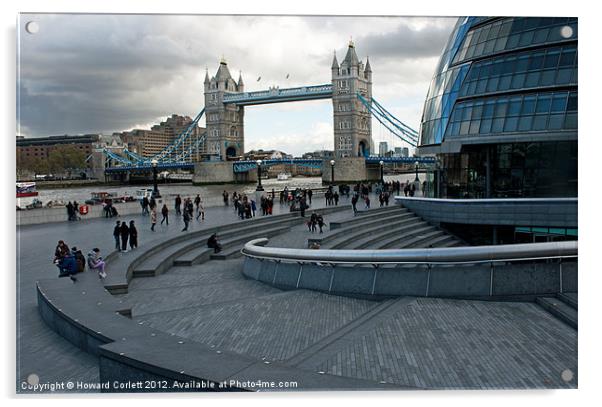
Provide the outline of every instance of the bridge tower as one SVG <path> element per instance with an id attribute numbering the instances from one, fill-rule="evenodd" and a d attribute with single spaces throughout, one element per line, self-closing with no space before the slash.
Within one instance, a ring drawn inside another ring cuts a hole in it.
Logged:
<path id="1" fill-rule="evenodd" d="M 334 118 L 334 145 L 335 157 L 361 157 L 369 155 L 374 149 L 371 131 L 371 115 L 356 96 L 357 91 L 370 102 L 372 95 L 372 72 L 368 58 L 365 66 L 358 58 L 353 41 L 350 41 L 346 55 L 339 67 L 335 52 L 331 68 L 333 91 L 332 95 Z"/>
<path id="2" fill-rule="evenodd" d="M 233 104 L 223 104 L 223 94 L 244 92 L 244 84 L 240 73 L 237 83 L 231 76 L 226 62 L 222 57 L 219 67 L 215 76 L 210 79 L 207 71 L 204 82 L 205 111 L 207 135 L 206 152 L 216 159 L 226 160 L 226 158 L 244 155 L 244 107 Z"/>

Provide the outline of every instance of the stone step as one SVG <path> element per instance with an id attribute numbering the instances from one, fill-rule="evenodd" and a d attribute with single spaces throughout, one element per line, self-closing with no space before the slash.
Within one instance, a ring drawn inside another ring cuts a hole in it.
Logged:
<path id="1" fill-rule="evenodd" d="M 228 239 L 224 239 L 220 238 L 220 243 L 224 252 L 228 249 L 233 248 L 237 248 L 239 249 L 247 242 L 254 239 L 264 237 L 272 237 L 290 230 L 290 226 L 277 226 L 266 229 L 257 229 L 251 232 L 244 234 L 238 234 Z M 202 247 L 192 250 L 185 254 L 174 259 L 173 264 L 175 266 L 190 266 L 201 263 L 212 258 L 213 255 L 219 255 L 222 253 L 214 254 L 213 249 L 206 247 L 206 240 Z M 220 256 L 219 259 L 226 259 Z"/>
<path id="2" fill-rule="evenodd" d="M 378 245 L 372 248 L 377 249 L 385 249 L 400 248 L 405 247 L 406 242 L 412 241 L 422 234 L 426 234 L 424 233 L 439 231 L 437 228 L 425 222 L 421 222 L 417 227 L 408 231 L 402 235 L 391 236 L 387 239 L 383 241 Z"/>
<path id="3" fill-rule="evenodd" d="M 387 233 L 374 233 L 360 236 L 354 241 L 346 245 L 345 249 L 354 249 L 358 250 L 363 249 L 371 249 L 378 245 L 379 242 L 389 239 L 392 235 L 398 236 L 406 232 L 421 226 L 425 222 L 416 217 L 415 217 L 397 225 L 392 229 L 387 230 L 386 228 L 381 229 Z"/>
<path id="4" fill-rule="evenodd" d="M 312 238 L 308 239 L 308 243 L 310 244 L 315 241 L 323 245 L 329 241 L 330 241 L 344 235 L 348 235 L 356 232 L 365 230 L 366 227 L 377 223 L 382 224 L 397 220 L 415 218 L 417 217 L 413 213 L 406 211 L 407 212 L 394 213 L 391 215 L 387 212 L 385 215 L 381 214 L 380 216 L 367 218 L 362 218 L 358 221 L 334 230 L 331 228 L 332 224 L 329 225 L 330 232 L 319 238 Z"/>
<path id="5" fill-rule="evenodd" d="M 578 296 L 576 292 L 567 292 L 565 293 L 559 293 L 557 294 L 557 298 L 568 305 L 576 310 L 578 310 Z"/>
<path id="6" fill-rule="evenodd" d="M 330 239 L 324 246 L 324 248 L 337 249 L 343 249 L 348 247 L 346 246 L 359 238 L 367 236 L 375 236 L 380 233 L 388 231 L 398 226 L 411 222 L 419 221 L 419 219 L 414 216 L 407 217 L 406 215 L 402 217 L 399 217 L 385 221 L 374 221 L 369 225 L 362 227 L 356 228 L 352 231 L 347 232 L 343 232 L 335 238 Z M 340 230 L 345 230 L 345 228 Z"/>
<path id="7" fill-rule="evenodd" d="M 578 311 L 572 307 L 555 297 L 537 297 L 536 302 L 538 304 L 547 311 L 563 322 L 576 329 L 578 329 Z"/>
<path id="8" fill-rule="evenodd" d="M 241 257 L 242 255 L 241 251 L 242 245 L 241 246 L 237 246 L 227 249 L 215 254 L 210 254 L 210 259 L 215 260 L 226 260 L 234 258 Z"/>
<path id="9" fill-rule="evenodd" d="M 409 248 L 420 248 L 439 247 L 438 244 L 448 242 L 454 240 L 454 237 L 440 230 L 439 229 L 440 234 L 435 234 L 422 240 L 415 242 L 411 245 L 404 247 Z"/>
<path id="10" fill-rule="evenodd" d="M 410 211 L 405 208 L 397 206 L 391 206 L 393 207 L 388 207 L 369 210 L 359 212 L 351 219 L 346 220 L 342 221 L 330 222 L 330 229 L 332 230 L 339 229 L 343 227 L 363 223 L 376 218 L 383 217 L 390 214 L 398 214 L 407 213 Z"/>
<path id="11" fill-rule="evenodd" d="M 160 250 L 154 250 L 154 252 L 145 254 L 145 259 L 139 264 L 135 266 L 133 276 L 138 277 L 154 276 L 161 273 L 174 264 L 174 259 L 205 245 L 207 238 L 217 230 L 212 229 L 201 233 L 196 233 L 193 235 L 185 235 L 176 242 L 170 241 L 164 242 L 159 245 Z M 287 216 L 273 219 L 263 218 L 251 223 L 241 222 L 240 227 L 238 228 L 229 227 L 218 234 L 224 238 L 258 230 L 278 226 L 285 226 L 289 227 L 303 222 L 303 218 L 295 216 Z"/>

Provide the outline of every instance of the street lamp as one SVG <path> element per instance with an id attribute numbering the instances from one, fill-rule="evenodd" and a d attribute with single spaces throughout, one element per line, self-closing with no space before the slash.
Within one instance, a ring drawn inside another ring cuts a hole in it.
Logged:
<path id="1" fill-rule="evenodd" d="M 157 177 L 157 170 L 158 160 L 154 159 L 151 162 L 153 173 L 153 196 L 157 198 L 161 197 L 160 196 L 158 188 Z"/>
<path id="2" fill-rule="evenodd" d="M 379 163 L 380 165 L 380 181 L 383 186 L 384 184 L 384 162 L 382 159 Z"/>
<path id="3" fill-rule="evenodd" d="M 258 184 L 256 190 L 257 191 L 264 191 L 263 187 L 261 183 L 261 173 L 262 175 L 261 169 L 262 159 L 261 161 L 260 159 L 256 161 L 257 166 L 257 170 Z"/>
<path id="4" fill-rule="evenodd" d="M 417 160 L 415 163 L 415 182 L 418 181 L 419 181 L 418 175 L 418 171 L 419 163 Z"/>
<path id="5" fill-rule="evenodd" d="M 331 184 L 334 184 L 334 172 L 335 160 L 331 160 L 330 162 L 331 166 Z"/>

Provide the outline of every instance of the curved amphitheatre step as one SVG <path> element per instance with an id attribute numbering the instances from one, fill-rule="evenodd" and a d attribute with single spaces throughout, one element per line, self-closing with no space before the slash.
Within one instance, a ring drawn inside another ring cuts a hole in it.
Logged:
<path id="1" fill-rule="evenodd" d="M 183 384 L 206 381 L 216 385 L 232 379 L 242 383 L 255 380 L 278 381 L 285 377 L 289 380 L 302 383 L 305 390 L 348 389 L 402 389 L 408 387 L 315 372 L 284 365 L 277 362 L 272 363 L 225 350 L 221 351 L 176 335 L 165 333 L 150 327 L 142 321 L 135 323 L 127 317 L 131 312 L 131 308 L 124 300 L 110 294 L 111 285 L 119 286 L 124 285 L 127 293 L 127 286 L 132 277 L 135 266 L 143 264 L 148 256 L 163 250 L 173 244 L 180 244 L 192 237 L 198 237 L 213 230 L 221 231 L 240 228 L 242 221 L 220 227 L 200 230 L 167 240 L 146 250 L 135 251 L 136 258 L 114 251 L 105 257 L 111 272 L 112 282 L 105 281 L 105 286 L 100 285 L 96 273 L 87 272 L 78 277 L 77 285 L 63 279 L 48 279 L 37 281 L 38 307 L 41 317 L 50 328 L 79 348 L 98 357 L 101 381 L 124 381 L 129 372 L 142 380 L 158 380 L 178 381 Z M 243 384 L 229 389 L 235 391 L 256 390 Z M 270 222 L 258 219 L 249 221 L 256 228 Z M 328 213 L 350 209 L 349 205 L 321 212 Z M 296 213 L 278 216 L 284 218 L 300 218 Z M 267 219 L 276 219 L 278 215 Z"/>
<path id="2" fill-rule="evenodd" d="M 370 220 L 375 218 L 384 217 L 392 213 L 398 214 L 402 213 L 411 212 L 406 208 L 398 206 L 393 206 L 389 207 L 385 207 L 367 210 L 357 212 L 352 219 L 341 221 L 330 222 L 330 230 L 338 229 L 350 225 L 362 223 Z"/>
<path id="3" fill-rule="evenodd" d="M 414 243 L 410 246 L 406 246 L 410 248 L 425 247 L 434 247 L 432 248 L 442 247 L 439 245 L 449 242 L 455 241 L 454 237 L 448 234 L 443 231 L 442 230 L 440 234 L 431 236 L 424 239 L 420 241 Z"/>
<path id="4" fill-rule="evenodd" d="M 217 233 L 219 228 L 214 228 L 211 230 L 205 230 L 204 233 L 192 235 L 186 235 L 186 239 L 182 242 L 177 242 L 161 250 L 146 257 L 143 262 L 135 267 L 133 277 L 153 276 L 162 273 L 174 264 L 174 259 L 191 252 L 200 250 L 206 247 L 206 241 L 213 233 Z M 302 218 L 294 217 L 280 219 L 263 221 L 250 225 L 247 223 L 241 224 L 241 228 L 233 229 L 220 230 L 218 234 L 222 239 L 234 236 L 240 236 L 248 234 L 259 229 L 269 231 L 273 228 L 284 226 L 288 228 L 300 222 Z"/>
<path id="5" fill-rule="evenodd" d="M 388 228 L 387 225 L 383 226 L 381 230 L 387 232 L 385 233 L 368 234 L 365 236 L 360 236 L 355 240 L 344 247 L 344 249 L 352 249 L 357 250 L 374 248 L 378 243 L 391 237 L 392 236 L 397 236 L 411 230 L 421 226 L 424 222 L 417 217 L 413 217 L 399 224 L 395 224 L 393 228 Z"/>
<path id="6" fill-rule="evenodd" d="M 407 247 L 413 243 L 422 239 L 424 235 L 428 234 L 431 235 L 437 235 L 443 232 L 435 227 L 423 221 L 420 226 L 409 231 L 401 235 L 392 236 L 385 240 L 381 241 L 377 248 L 380 249 L 402 249 Z"/>
<path id="7" fill-rule="evenodd" d="M 410 223 L 411 224 L 417 221 L 419 219 L 413 214 L 409 216 L 402 216 L 390 219 L 379 221 L 374 221 L 367 227 L 354 227 L 351 231 L 339 234 L 336 238 L 329 240 L 324 246 L 324 248 L 335 249 L 340 249 L 347 248 L 347 245 L 353 242 L 359 237 L 371 236 L 375 238 L 382 232 L 386 232 L 398 226 Z"/>
<path id="8" fill-rule="evenodd" d="M 110 272 L 104 283 L 105 288 L 113 294 L 125 294 L 128 290 L 128 283 L 134 276 L 134 271 L 140 267 L 140 271 L 136 277 L 155 275 L 148 269 L 141 269 L 141 265 L 152 257 L 157 258 L 155 265 L 159 270 L 165 270 L 169 267 L 171 259 L 165 258 L 165 251 L 172 246 L 182 244 L 186 246 L 189 242 L 193 248 L 199 239 L 203 245 L 212 232 L 221 235 L 231 231 L 237 232 L 244 228 L 255 229 L 259 226 L 281 222 L 303 222 L 299 212 L 290 212 L 282 214 L 235 221 L 225 225 L 206 228 L 184 233 L 180 236 L 169 239 L 148 248 L 123 253 L 115 251 L 106 256 L 105 260 L 110 263 Z M 340 206 L 318 209 L 324 214 L 347 210 L 351 210 L 351 205 L 340 205 Z M 174 248 L 174 252 L 178 253 L 178 249 Z M 191 239 L 196 242 L 190 243 Z"/>
<path id="9" fill-rule="evenodd" d="M 308 238 L 308 244 L 315 242 L 320 243 L 321 246 L 325 244 L 341 237 L 342 236 L 347 236 L 356 232 L 361 232 L 365 231 L 367 226 L 374 225 L 376 221 L 381 224 L 401 220 L 416 218 L 414 214 L 408 211 L 403 211 L 403 212 L 391 214 L 381 215 L 377 217 L 372 217 L 368 219 L 361 218 L 358 220 L 354 219 L 349 221 L 349 225 L 334 230 L 330 229 L 330 231 L 320 237 L 314 238 Z"/>

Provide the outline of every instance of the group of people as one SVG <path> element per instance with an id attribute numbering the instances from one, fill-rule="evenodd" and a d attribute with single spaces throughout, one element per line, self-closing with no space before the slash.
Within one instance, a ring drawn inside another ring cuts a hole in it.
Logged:
<path id="1" fill-rule="evenodd" d="M 205 221 L 205 211 L 203 201 L 199 194 L 192 200 L 189 196 L 183 200 L 179 194 L 175 197 L 175 203 L 174 207 L 177 215 L 182 217 L 185 225 L 182 231 L 187 231 L 191 221 L 194 217 L 195 207 L 196 205 L 196 220 Z M 161 224 L 166 221 L 168 226 L 168 209 L 165 204 L 162 210 L 163 217 Z"/>
<path id="2" fill-rule="evenodd" d="M 100 250 L 97 248 L 92 249 L 88 254 L 86 259 L 78 248 L 74 246 L 71 249 L 63 240 L 59 240 L 55 250 L 53 262 L 59 269 L 59 277 L 69 277 L 74 284 L 77 281 L 76 274 L 81 273 L 85 271 L 86 263 L 91 271 L 97 271 L 100 279 L 104 279 L 107 275 L 105 271 L 105 263 L 100 254 Z"/>
<path id="3" fill-rule="evenodd" d="M 119 216 L 117 209 L 115 208 L 111 199 L 106 199 L 108 200 L 103 201 L 102 206 L 103 204 L 103 210 L 106 218 L 110 218 Z"/>
<path id="4" fill-rule="evenodd" d="M 313 212 L 310 217 L 309 221 L 306 223 L 308 227 L 309 231 L 313 233 L 317 231 L 317 228 L 319 228 L 319 233 L 323 233 L 323 228 L 325 225 L 324 219 L 322 215 L 318 213 L 314 212 Z"/>
<path id="5" fill-rule="evenodd" d="M 127 222 L 116 221 L 116 225 L 113 232 L 113 236 L 115 241 L 115 247 L 117 251 L 127 252 L 128 241 L 129 241 L 130 249 L 132 250 L 138 247 L 138 233 L 135 224 L 134 220 L 131 220 L 128 227 Z"/>
<path id="6" fill-rule="evenodd" d="M 329 186 L 328 190 L 325 192 L 325 196 L 326 206 L 338 206 L 339 200 L 339 193 L 336 191 L 334 191 L 332 186 Z"/>
<path id="7" fill-rule="evenodd" d="M 80 220 L 79 213 L 79 205 L 77 201 L 73 201 L 73 204 L 70 200 L 66 206 L 68 217 L 68 221 L 75 221 Z"/>

